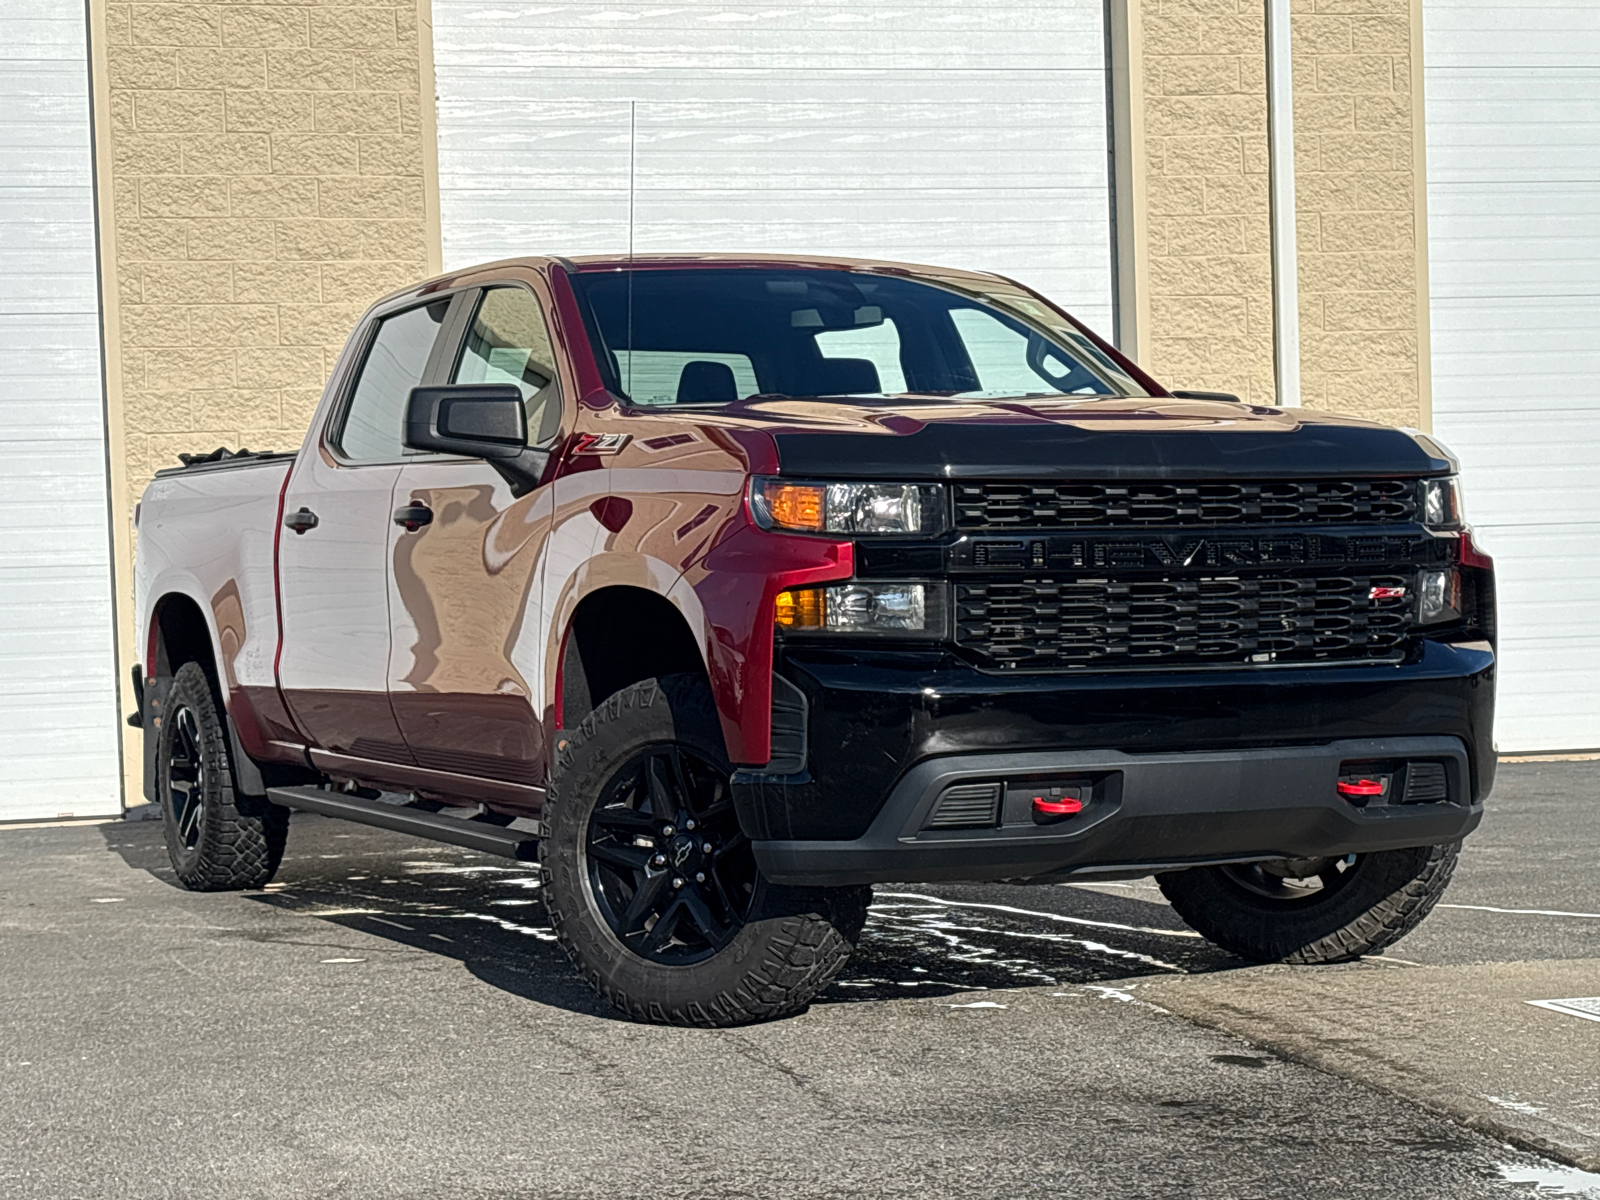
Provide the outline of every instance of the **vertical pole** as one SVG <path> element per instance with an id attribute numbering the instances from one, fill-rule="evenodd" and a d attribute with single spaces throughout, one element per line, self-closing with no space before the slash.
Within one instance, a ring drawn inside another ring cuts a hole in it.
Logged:
<path id="1" fill-rule="evenodd" d="M 1151 366 L 1151 328 L 1148 278 L 1147 201 L 1143 99 L 1142 0 L 1106 0 L 1105 12 L 1108 58 L 1107 67 L 1112 149 L 1113 256 L 1115 307 L 1115 342 L 1118 348 L 1147 369 Z"/>
<path id="2" fill-rule="evenodd" d="M 143 657 L 137 645 L 133 604 L 134 533 L 128 496 L 127 437 L 122 378 L 122 348 L 117 270 L 118 259 L 113 200 L 113 149 L 108 60 L 107 6 L 104 0 L 85 0 L 86 87 L 88 93 L 92 199 L 95 215 L 95 239 L 106 482 L 106 509 L 117 705 L 114 718 L 121 768 L 121 809 L 143 802 L 142 741 L 124 734 L 122 716 L 137 709 L 130 678 L 132 666 Z"/>
<path id="3" fill-rule="evenodd" d="M 635 167 L 636 145 L 636 101 L 629 101 L 630 125 L 629 136 L 628 219 L 628 243 L 627 250 L 628 272 L 627 309 L 627 353 L 626 376 L 623 385 L 624 390 L 631 399 L 632 360 L 633 350 L 633 301 L 634 275 L 632 266 L 635 242 Z"/>
<path id="4" fill-rule="evenodd" d="M 1275 375 L 1277 403 L 1285 407 L 1300 407 L 1300 333 L 1298 304 L 1297 249 L 1294 168 L 1294 132 L 1290 0 L 1266 0 L 1268 107 L 1274 318 Z"/>
<path id="5" fill-rule="evenodd" d="M 1430 257 L 1425 103 L 1424 16 L 1422 0 L 1411 0 L 1409 57 L 1410 65 L 1411 113 L 1415 279 L 1418 349 L 1417 353 L 1418 427 L 1430 433 L 1433 429 L 1433 410 L 1431 356 Z"/>

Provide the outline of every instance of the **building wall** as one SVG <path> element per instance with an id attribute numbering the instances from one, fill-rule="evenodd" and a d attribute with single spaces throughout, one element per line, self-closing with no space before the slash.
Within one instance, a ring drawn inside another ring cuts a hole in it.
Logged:
<path id="1" fill-rule="evenodd" d="M 1146 366 L 1167 385 L 1232 391 L 1255 403 L 1272 403 L 1275 397 L 1264 12 L 1262 0 L 1142 0 L 1144 156 L 1147 192 L 1146 237 L 1149 334 Z"/>
<path id="2" fill-rule="evenodd" d="M 1292 21 L 1303 404 L 1405 426 L 1426 427 L 1430 418 L 1426 359 L 1427 325 L 1420 68 L 1420 0 L 1298 0 Z"/>
<path id="3" fill-rule="evenodd" d="M 106 264 L 107 287 L 116 286 L 120 405 L 127 476 L 120 507 L 131 505 L 156 469 L 174 464 L 177 452 L 217 447 L 297 448 L 343 338 L 360 312 L 376 297 L 420 276 L 437 260 L 436 237 L 430 247 L 421 93 L 422 42 L 414 3 L 260 4 L 235 1 L 212 4 L 108 4 L 105 9 L 109 114 L 109 201 L 114 218 L 114 261 Z"/>
<path id="4" fill-rule="evenodd" d="M 1428 419 L 1426 261 L 1421 253 L 1423 146 L 1413 133 L 1420 110 L 1420 64 L 1411 50 L 1420 25 L 1420 0 L 1295 0 L 1292 29 L 1303 404 L 1402 425 L 1426 426 Z M 1143 260 L 1136 274 L 1148 326 L 1138 340 L 1145 364 L 1168 385 L 1233 391 L 1254 402 L 1275 401 L 1266 68 L 1265 5 L 1259 0 L 1131 0 L 1139 22 L 1142 136 L 1132 150 L 1143 155 Z"/>

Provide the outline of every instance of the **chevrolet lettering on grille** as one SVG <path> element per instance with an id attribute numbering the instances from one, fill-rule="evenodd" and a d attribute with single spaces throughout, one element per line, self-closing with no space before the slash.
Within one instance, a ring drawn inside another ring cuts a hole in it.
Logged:
<path id="1" fill-rule="evenodd" d="M 1069 570 L 1209 569 L 1263 566 L 1310 566 L 1332 564 L 1442 561 L 1449 546 L 1435 538 L 1373 535 L 1321 535 L 1210 536 L 1180 534 L 1106 537 L 1069 536 L 1026 539 L 972 539 L 952 546 L 950 567 L 954 570 Z"/>

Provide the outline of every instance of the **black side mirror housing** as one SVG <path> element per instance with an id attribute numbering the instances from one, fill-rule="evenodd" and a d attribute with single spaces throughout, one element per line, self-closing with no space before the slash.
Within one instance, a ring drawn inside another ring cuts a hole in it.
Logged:
<path id="1" fill-rule="evenodd" d="M 1222 402 L 1242 403 L 1241 398 L 1235 394 L 1215 391 L 1195 390 L 1174 390 L 1169 393 L 1174 398 Z"/>
<path id="2" fill-rule="evenodd" d="M 408 397 L 404 444 L 413 449 L 483 459 L 506 479 L 515 497 L 525 495 L 536 487 L 548 462 L 548 452 L 527 446 L 526 408 L 520 390 L 511 384 L 456 384 L 413 388 Z"/>

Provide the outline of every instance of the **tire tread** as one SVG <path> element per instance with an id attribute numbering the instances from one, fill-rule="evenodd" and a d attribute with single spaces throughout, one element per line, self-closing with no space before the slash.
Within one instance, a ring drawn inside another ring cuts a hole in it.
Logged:
<path id="1" fill-rule="evenodd" d="M 1282 909 L 1275 918 L 1269 907 L 1242 904 L 1219 878 L 1220 868 L 1198 868 L 1156 877 L 1167 900 L 1186 923 L 1217 946 L 1252 961 L 1310 965 L 1344 962 L 1380 952 L 1413 931 L 1438 902 L 1451 879 L 1458 860 L 1460 842 L 1381 852 L 1375 856 L 1382 878 L 1365 886 L 1377 889 L 1368 906 L 1356 912 L 1340 914 L 1333 903 L 1320 925 L 1312 910 Z"/>
<path id="2" fill-rule="evenodd" d="M 585 949 L 579 934 L 581 916 L 570 908 L 585 903 L 581 896 L 567 895 L 555 872 L 549 836 L 540 845 L 542 887 L 552 927 L 565 953 L 589 985 L 613 1006 L 636 1021 L 684 1026 L 725 1027 L 772 1019 L 800 1010 L 825 987 L 849 959 L 867 914 L 871 888 L 807 889 L 764 885 L 761 912 L 753 915 L 766 923 L 757 957 L 744 968 L 736 983 L 705 996 L 668 1003 L 617 984 Z M 570 773 L 579 754 L 620 724 L 665 704 L 675 725 L 716 728 L 717 711 L 704 681 L 694 676 L 680 675 L 642 681 L 607 697 L 570 732 L 558 737 L 556 759 L 543 815 L 547 831 L 555 828 L 568 806 L 583 805 L 585 798 L 571 794 Z"/>
<path id="3" fill-rule="evenodd" d="M 195 711 L 211 788 L 205 799 L 206 806 L 200 839 L 192 852 L 178 845 L 174 821 L 166 795 L 162 795 L 163 814 L 172 866 L 184 888 L 197 891 L 222 891 L 260 888 L 272 879 L 281 862 L 287 838 L 288 812 L 262 798 L 243 796 L 236 790 L 228 738 L 209 677 L 198 663 L 190 662 L 179 667 L 167 703 L 168 713 L 175 711 L 179 702 Z"/>

